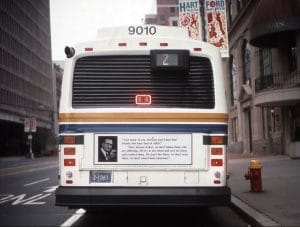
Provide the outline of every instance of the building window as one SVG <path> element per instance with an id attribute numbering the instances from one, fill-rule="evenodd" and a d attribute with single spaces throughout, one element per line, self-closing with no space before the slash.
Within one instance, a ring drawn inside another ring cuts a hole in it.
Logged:
<path id="1" fill-rule="evenodd" d="M 235 61 L 233 55 L 231 55 L 230 58 L 230 79 L 229 77 L 230 83 L 230 91 L 231 105 L 235 105 L 236 103 L 237 97 L 236 80 L 237 73 Z"/>
<path id="2" fill-rule="evenodd" d="M 243 46 L 242 49 L 243 67 L 243 84 L 246 84 L 251 86 L 251 82 L 250 65 L 250 48 L 249 44 L 247 40 L 244 40 Z"/>
<path id="3" fill-rule="evenodd" d="M 229 0 L 228 3 L 227 10 L 228 8 L 228 24 L 231 25 L 232 23 L 232 14 L 233 10 L 232 9 L 232 0 Z"/>
<path id="4" fill-rule="evenodd" d="M 241 0 L 237 0 L 237 11 L 240 11 L 241 7 Z"/>
<path id="5" fill-rule="evenodd" d="M 293 36 L 288 43 L 288 52 L 289 68 L 289 72 L 291 73 L 297 71 L 297 54 L 296 41 L 295 36 Z"/>
<path id="6" fill-rule="evenodd" d="M 297 105 L 291 108 L 291 115 L 290 113 L 291 121 L 291 140 L 294 141 L 300 141 L 300 105 Z"/>
<path id="7" fill-rule="evenodd" d="M 172 26 L 178 26 L 178 21 L 177 20 L 173 20 L 172 22 Z"/>
<path id="8" fill-rule="evenodd" d="M 271 49 L 269 48 L 264 48 L 260 50 L 260 63 L 261 77 L 266 77 L 272 75 L 272 62 Z"/>
<path id="9" fill-rule="evenodd" d="M 232 142 L 237 142 L 238 129 L 237 124 L 237 118 L 235 117 L 231 119 L 231 124 L 232 138 Z"/>
<path id="10" fill-rule="evenodd" d="M 176 13 L 176 7 L 170 7 L 170 13 Z"/>
<path id="11" fill-rule="evenodd" d="M 165 21 L 165 15 L 160 15 L 160 21 Z"/>

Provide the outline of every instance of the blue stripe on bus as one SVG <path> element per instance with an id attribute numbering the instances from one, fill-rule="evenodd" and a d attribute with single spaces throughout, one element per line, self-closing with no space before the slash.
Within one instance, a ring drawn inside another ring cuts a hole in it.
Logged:
<path id="1" fill-rule="evenodd" d="M 177 133 L 181 132 L 198 133 L 214 133 L 227 134 L 227 124 L 60 124 L 59 127 L 59 133 L 91 133 L 95 132 L 96 133 L 118 133 L 116 132 L 125 133 L 133 133 L 137 132 L 146 133 L 155 132 L 153 133 L 168 132 Z"/>

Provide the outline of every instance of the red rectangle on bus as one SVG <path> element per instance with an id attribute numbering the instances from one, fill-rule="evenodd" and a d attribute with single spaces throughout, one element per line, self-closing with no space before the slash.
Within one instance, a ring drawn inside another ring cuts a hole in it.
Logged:
<path id="1" fill-rule="evenodd" d="M 75 159 L 64 159 L 64 166 L 75 166 Z"/>

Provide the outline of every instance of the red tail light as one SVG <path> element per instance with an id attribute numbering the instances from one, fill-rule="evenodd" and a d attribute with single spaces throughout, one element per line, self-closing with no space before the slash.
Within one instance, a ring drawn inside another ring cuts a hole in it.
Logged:
<path id="1" fill-rule="evenodd" d="M 75 136 L 64 136 L 63 139 L 64 144 L 76 144 L 76 141 Z"/>
<path id="2" fill-rule="evenodd" d="M 65 148 L 64 149 L 64 155 L 75 155 L 75 147 L 67 147 Z"/>
<path id="3" fill-rule="evenodd" d="M 75 166 L 75 159 L 64 159 L 64 166 Z"/>
<path id="4" fill-rule="evenodd" d="M 160 46 L 163 47 L 168 46 L 168 43 L 160 43 Z"/>
<path id="5" fill-rule="evenodd" d="M 223 166 L 223 159 L 211 159 L 211 166 Z"/>
<path id="6" fill-rule="evenodd" d="M 151 96 L 152 95 L 136 95 L 135 99 L 135 103 L 138 105 L 150 105 L 152 101 Z"/>
<path id="7" fill-rule="evenodd" d="M 218 148 L 215 147 L 211 148 L 211 154 L 214 155 L 223 155 L 223 149 L 222 148 Z"/>

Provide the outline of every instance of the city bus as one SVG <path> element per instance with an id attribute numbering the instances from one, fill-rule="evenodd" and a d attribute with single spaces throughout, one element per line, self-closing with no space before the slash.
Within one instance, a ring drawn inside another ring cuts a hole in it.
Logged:
<path id="1" fill-rule="evenodd" d="M 230 202 L 231 192 L 227 184 L 227 168 L 226 153 L 228 112 L 227 114 L 222 63 L 219 49 L 207 43 L 189 38 L 188 32 L 185 28 L 147 25 L 141 26 L 128 26 L 100 29 L 96 40 L 65 48 L 66 56 L 59 113 L 59 185 L 56 191 L 56 205 L 72 208 L 82 208 L 136 206 L 207 206 L 227 206 Z"/>

